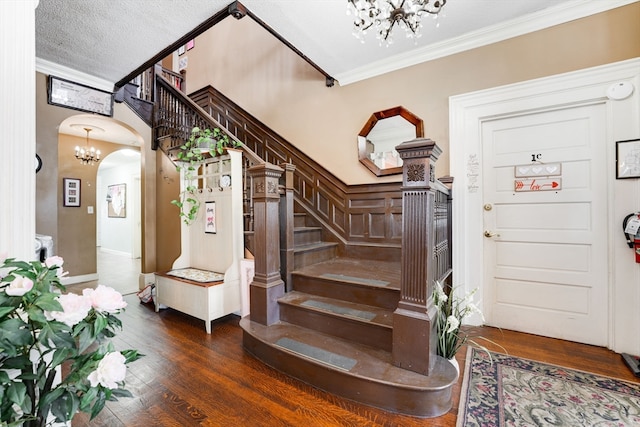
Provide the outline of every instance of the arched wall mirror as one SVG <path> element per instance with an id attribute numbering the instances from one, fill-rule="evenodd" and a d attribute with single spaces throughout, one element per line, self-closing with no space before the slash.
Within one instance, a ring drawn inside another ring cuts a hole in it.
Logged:
<path id="1" fill-rule="evenodd" d="M 359 161 L 377 176 L 382 176 L 402 173 L 402 161 L 394 148 L 403 142 L 424 137 L 423 121 L 401 106 L 377 112 L 371 116 L 358 135 L 358 141 Z"/>

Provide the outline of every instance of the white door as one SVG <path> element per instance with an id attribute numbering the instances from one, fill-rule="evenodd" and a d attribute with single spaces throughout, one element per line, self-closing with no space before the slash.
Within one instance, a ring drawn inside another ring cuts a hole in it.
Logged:
<path id="1" fill-rule="evenodd" d="M 483 181 L 482 185 L 484 240 L 484 312 L 488 325 L 597 345 L 607 345 L 608 295 L 607 251 L 606 108 L 604 102 L 497 118 L 482 123 L 481 133 Z M 529 178 L 516 178 L 517 166 Z M 520 181 L 519 190 L 538 190 L 534 191 L 516 191 L 515 180 Z"/>

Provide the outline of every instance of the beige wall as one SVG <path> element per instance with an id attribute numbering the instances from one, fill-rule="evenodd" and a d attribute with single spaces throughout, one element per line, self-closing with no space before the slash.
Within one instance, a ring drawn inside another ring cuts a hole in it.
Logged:
<path id="1" fill-rule="evenodd" d="M 96 237 L 96 181 L 98 170 L 98 165 L 83 165 L 75 158 L 74 151 L 75 146 L 83 146 L 87 143 L 85 138 L 60 134 L 58 142 L 58 170 L 57 191 L 59 200 L 57 204 L 58 232 L 56 254 L 65 258 L 65 270 L 70 272 L 70 276 L 76 276 L 97 273 L 96 248 L 97 244 Z M 81 207 L 67 207 L 63 205 L 63 178 L 73 178 L 81 180 Z M 124 146 L 97 140 L 91 140 L 91 145 L 101 151 L 101 159 Z M 88 214 L 88 207 L 93 207 L 93 214 Z"/>
<path id="2" fill-rule="evenodd" d="M 324 87 L 324 77 L 249 19 L 227 19 L 196 40 L 195 48 L 187 52 L 188 60 L 187 81 L 190 92 L 210 84 L 243 107 L 348 184 L 399 180 L 399 176 L 377 178 L 357 161 L 356 135 L 373 112 L 402 105 L 424 120 L 426 136 L 436 141 L 444 149 L 436 170 L 438 176 L 447 174 L 449 169 L 448 148 L 449 127 L 448 118 L 448 100 L 449 96 L 609 63 L 640 56 L 640 2 L 537 32 L 429 62 L 346 86 Z"/>

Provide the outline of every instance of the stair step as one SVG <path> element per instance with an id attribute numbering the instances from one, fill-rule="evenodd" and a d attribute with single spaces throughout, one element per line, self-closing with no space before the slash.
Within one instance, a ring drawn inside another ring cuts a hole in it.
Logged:
<path id="1" fill-rule="evenodd" d="M 294 227 L 302 227 L 306 226 L 307 213 L 294 212 Z"/>
<path id="2" fill-rule="evenodd" d="M 392 340 L 393 311 L 378 307 L 359 304 L 292 291 L 278 300 L 281 307 L 280 312 L 280 319 L 284 321 L 314 330 L 357 342 L 377 348 L 391 350 Z"/>
<path id="3" fill-rule="evenodd" d="M 329 242 L 316 242 L 303 245 L 295 246 L 294 249 L 294 269 L 298 269 L 313 264 L 329 260 L 335 257 L 337 252 L 338 244 Z"/>
<path id="4" fill-rule="evenodd" d="M 243 330 L 243 345 L 246 350 L 265 363 L 285 373 L 331 393 L 369 405 L 390 411 L 418 417 L 435 417 L 446 413 L 451 407 L 451 394 L 453 385 L 457 382 L 457 372 L 453 365 L 437 356 L 430 376 L 426 376 L 394 366 L 390 352 L 318 332 L 282 321 L 269 326 L 253 322 L 248 315 L 239 322 Z"/>
<path id="5" fill-rule="evenodd" d="M 292 277 L 293 290 L 324 297 L 392 310 L 397 307 L 400 296 L 400 267 L 398 262 L 373 261 L 345 258 L 336 258 L 331 260 L 304 267 L 293 272 Z"/>
<path id="6" fill-rule="evenodd" d="M 294 247 L 307 245 L 311 244 L 320 243 L 322 238 L 322 227 L 312 227 L 304 226 L 302 227 L 294 227 Z"/>

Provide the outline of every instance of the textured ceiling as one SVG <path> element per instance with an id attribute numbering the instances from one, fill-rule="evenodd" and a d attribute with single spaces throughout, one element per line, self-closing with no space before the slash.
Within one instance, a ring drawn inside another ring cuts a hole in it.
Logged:
<path id="1" fill-rule="evenodd" d="M 439 49 L 438 55 L 446 54 L 456 43 L 458 49 L 470 48 L 492 34 L 502 38 L 510 36 L 508 24 L 524 27 L 524 32 L 538 29 L 532 26 L 533 18 L 538 17 L 551 24 L 576 18 L 573 13 L 584 14 L 583 9 L 593 8 L 595 12 L 634 1 L 625 0 L 448 0 L 439 19 L 439 27 L 429 18 L 425 19 L 423 34 L 418 43 L 396 36 L 396 41 L 392 47 L 380 47 L 372 34 L 368 34 L 369 39 L 363 44 L 352 35 L 352 21 L 346 13 L 347 0 L 242 0 L 242 4 L 342 84 L 360 79 L 361 71 L 374 68 L 384 70 L 380 63 L 395 63 L 395 67 L 433 55 L 434 50 Z M 231 0 L 40 0 L 36 13 L 36 55 L 40 59 L 76 70 L 112 83 L 121 79 L 229 4 Z"/>
<path id="2" fill-rule="evenodd" d="M 346 14 L 347 0 L 242 0 L 242 4 L 342 85 L 436 58 L 565 22 L 639 0 L 448 0 L 438 20 L 439 26 L 429 17 L 425 18 L 423 33 L 417 44 L 395 32 L 395 43 L 389 47 L 380 46 L 373 33 L 367 35 L 366 43 L 362 43 L 352 35 L 352 19 Z M 122 79 L 230 4 L 231 0 L 40 0 L 36 12 L 36 64 L 39 71 L 111 91 L 114 83 Z M 69 128 L 62 127 L 59 131 L 73 133 Z M 129 135 L 121 142 L 131 144 Z"/>

